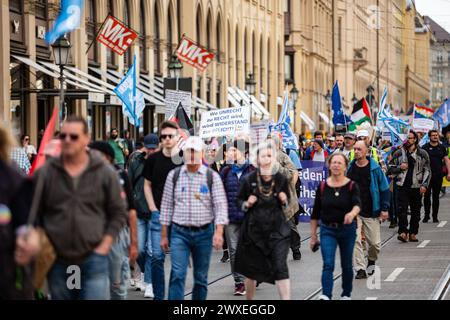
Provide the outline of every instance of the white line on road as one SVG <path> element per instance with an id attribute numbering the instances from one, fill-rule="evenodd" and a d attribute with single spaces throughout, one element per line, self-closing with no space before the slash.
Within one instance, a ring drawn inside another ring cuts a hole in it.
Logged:
<path id="1" fill-rule="evenodd" d="M 416 247 L 418 248 L 424 248 L 432 241 L 430 240 L 424 240 L 421 244 Z"/>
<path id="2" fill-rule="evenodd" d="M 388 277 L 385 281 L 386 282 L 394 282 L 396 279 L 400 274 L 402 272 L 406 269 L 404 268 L 396 268 Z"/>
<path id="3" fill-rule="evenodd" d="M 376 297 L 367 297 L 366 300 L 378 300 L 378 298 Z"/>
<path id="4" fill-rule="evenodd" d="M 437 227 L 439 228 L 443 228 L 447 223 L 447 221 L 443 221 L 439 223 Z"/>

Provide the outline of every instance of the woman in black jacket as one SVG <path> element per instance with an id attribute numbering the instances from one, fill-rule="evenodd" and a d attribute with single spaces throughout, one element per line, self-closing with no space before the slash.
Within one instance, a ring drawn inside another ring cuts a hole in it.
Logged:
<path id="1" fill-rule="evenodd" d="M 282 210 L 287 207 L 289 190 L 287 179 L 280 173 L 276 171 L 276 152 L 271 144 L 266 143 L 257 148 L 257 161 L 258 170 L 248 175 L 243 182 L 238 197 L 238 204 L 245 213 L 240 236 L 236 253 L 235 271 L 246 277 L 246 292 L 248 301 L 254 298 L 256 282 L 264 282 L 276 284 L 282 300 L 290 300 L 290 285 L 287 258 L 290 245 L 290 227 Z"/>
<path id="2" fill-rule="evenodd" d="M 36 231 L 32 228 L 27 227 L 28 217 L 31 201 L 31 183 L 20 173 L 19 169 L 12 165 L 9 156 L 12 145 L 12 141 L 10 133 L 5 128 L 0 126 L 0 268 L 1 272 L 0 277 L 0 300 L 22 299 L 33 299 L 33 294 L 32 277 L 30 263 L 33 257 L 38 253 L 39 247 L 39 238 Z"/>

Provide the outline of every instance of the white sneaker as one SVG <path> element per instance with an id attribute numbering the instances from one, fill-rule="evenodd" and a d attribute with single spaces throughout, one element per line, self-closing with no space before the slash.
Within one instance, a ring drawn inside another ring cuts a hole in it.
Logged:
<path id="1" fill-rule="evenodd" d="M 318 299 L 319 300 L 330 300 L 330 298 L 329 297 L 325 295 L 321 295 Z"/>
<path id="2" fill-rule="evenodd" d="M 145 288 L 144 298 L 154 298 L 154 296 L 152 284 L 146 284 L 146 290 Z"/>
<path id="3" fill-rule="evenodd" d="M 340 300 L 352 300 L 352 298 L 347 296 L 343 296 L 343 298 L 342 296 Z"/>
<path id="4" fill-rule="evenodd" d="M 145 286 L 144 279 L 144 275 L 142 272 L 139 279 L 136 279 L 136 283 L 135 290 L 138 291 L 145 291 L 146 287 Z"/>

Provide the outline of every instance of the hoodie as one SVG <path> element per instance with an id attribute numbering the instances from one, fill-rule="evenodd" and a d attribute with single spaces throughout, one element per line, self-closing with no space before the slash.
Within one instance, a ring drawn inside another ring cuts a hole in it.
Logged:
<path id="1" fill-rule="evenodd" d="M 38 212 L 39 222 L 46 232 L 55 249 L 58 259 L 69 264 L 78 264 L 85 260 L 100 243 L 105 235 L 109 235 L 115 238 L 121 229 L 126 225 L 127 217 L 125 196 L 114 168 L 104 163 L 102 159 L 94 152 L 90 152 L 88 168 L 78 177 L 78 184 L 76 188 L 72 179 L 63 167 L 61 158 L 52 159 L 48 161 L 44 167 L 35 174 L 34 179 L 35 184 L 40 175 L 44 175 L 45 181 Z"/>

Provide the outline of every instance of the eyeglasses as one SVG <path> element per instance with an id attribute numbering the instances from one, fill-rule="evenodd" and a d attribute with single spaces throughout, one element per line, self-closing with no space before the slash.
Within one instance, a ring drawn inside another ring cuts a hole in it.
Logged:
<path id="1" fill-rule="evenodd" d="M 59 135 L 59 139 L 63 141 L 64 141 L 69 137 L 71 141 L 76 141 L 78 140 L 80 136 L 76 134 L 70 134 L 62 133 Z"/>
<path id="2" fill-rule="evenodd" d="M 25 138 L 24 141 L 29 141 L 30 139 L 29 138 Z"/>
<path id="3" fill-rule="evenodd" d="M 408 137 L 408 140 L 415 140 L 415 138 L 413 137 Z"/>
<path id="4" fill-rule="evenodd" d="M 358 137 L 358 141 L 364 140 L 367 138 L 365 137 Z"/>
<path id="5" fill-rule="evenodd" d="M 165 135 L 164 134 L 160 136 L 160 140 L 162 141 L 168 138 L 171 139 L 173 139 L 174 135 L 169 135 L 171 134 Z"/>

